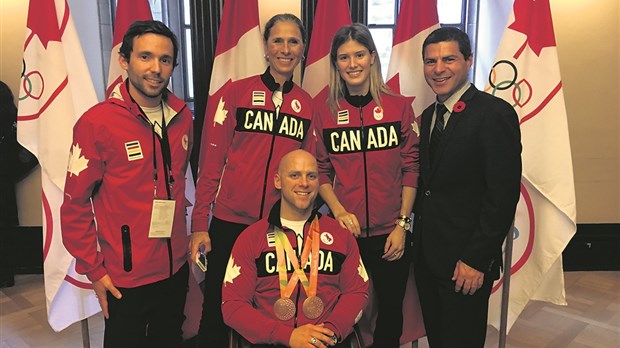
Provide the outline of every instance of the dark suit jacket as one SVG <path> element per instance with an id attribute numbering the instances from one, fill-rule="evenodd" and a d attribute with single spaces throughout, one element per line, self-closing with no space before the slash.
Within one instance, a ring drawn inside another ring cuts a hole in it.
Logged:
<path id="1" fill-rule="evenodd" d="M 501 245 L 512 225 L 520 192 L 521 166 L 521 154 L 520 131 L 517 114 L 508 103 L 487 93 L 479 91 L 472 85 L 461 98 L 465 106 L 460 112 L 454 110 L 449 119 L 438 147 L 433 165 L 429 161 L 429 141 L 434 104 L 428 107 L 422 114 L 420 141 L 420 174 L 414 212 L 414 257 L 425 257 L 431 270 L 436 276 L 450 278 L 459 259 L 476 269 L 495 279 L 499 278 L 499 268 L 502 262 Z"/>

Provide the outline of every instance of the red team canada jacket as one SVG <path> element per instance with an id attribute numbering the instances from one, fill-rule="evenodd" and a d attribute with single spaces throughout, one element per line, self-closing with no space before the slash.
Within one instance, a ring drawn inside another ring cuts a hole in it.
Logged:
<path id="1" fill-rule="evenodd" d="M 290 336 L 294 328 L 310 323 L 315 324 L 324 323 L 326 327 L 335 332 L 339 339 L 343 339 L 351 333 L 357 318 L 367 303 L 368 289 L 368 278 L 354 237 L 334 220 L 315 212 L 307 221 L 304 228 L 304 239 L 316 214 L 319 214 L 320 234 L 320 258 L 318 264 L 318 279 L 317 296 L 322 299 L 325 309 L 319 317 L 313 320 L 306 318 L 302 311 L 302 305 L 307 296 L 300 282 L 289 298 L 296 303 L 297 313 L 293 318 L 287 321 L 280 320 L 274 315 L 273 305 L 280 297 L 280 293 L 276 251 L 273 233 L 274 225 L 282 228 L 293 248 L 297 251 L 297 241 L 295 232 L 282 226 L 280 220 L 280 201 L 274 205 L 269 216 L 264 218 L 250 226 L 239 236 L 233 248 L 228 264 L 222 288 L 222 310 L 225 323 L 237 331 L 253 343 L 267 343 L 288 345 Z M 310 259 L 304 269 L 309 276 Z M 292 268 L 288 262 L 288 279 L 292 274 Z"/>
<path id="2" fill-rule="evenodd" d="M 400 214 L 402 186 L 417 187 L 419 168 L 418 135 L 410 102 L 402 96 L 381 94 L 383 108 L 378 107 L 369 93 L 367 96 L 350 96 L 340 99 L 340 107 L 336 119 L 332 114 L 327 104 L 321 106 L 315 119 L 317 143 L 316 150 L 321 184 L 332 183 L 334 192 L 346 210 L 356 215 L 362 230 L 362 237 L 389 234 L 394 228 L 394 221 Z"/>
<path id="3" fill-rule="evenodd" d="M 314 145 L 314 138 L 310 132 L 313 110 L 310 96 L 291 81 L 286 82 L 283 89 L 281 109 L 277 115 L 272 100 L 273 91 L 279 87 L 267 69 L 264 74 L 250 77 L 225 85 L 223 95 L 217 100 L 210 101 L 211 105 L 217 105 L 217 111 L 209 107 L 205 120 L 201 146 L 200 171 L 196 189 L 196 205 L 193 210 L 192 223 L 192 231 L 207 231 L 209 215 L 213 203 L 217 201 L 212 214 L 222 220 L 249 225 L 264 216 L 279 197 L 272 180 L 280 160 L 286 153 L 302 147 L 311 151 Z"/>
<path id="4" fill-rule="evenodd" d="M 186 254 L 188 242 L 186 223 L 185 176 L 192 145 L 192 114 L 183 101 L 168 92 L 164 107 L 174 117 L 166 124 L 172 161 L 171 166 L 174 181 L 171 192 L 172 199 L 176 200 L 171 238 L 148 238 L 154 196 L 159 199 L 167 198 L 160 142 L 148 120 L 132 100 L 124 82 L 116 88 L 111 97 L 88 110 L 74 125 L 70 162 L 66 178 L 64 203 L 61 208 L 63 242 L 66 248 L 77 259 L 76 268 L 78 273 L 85 274 L 92 281 L 100 280 L 107 272 L 117 287 L 135 287 L 168 278 L 177 271 L 187 260 Z M 157 162 L 157 181 L 154 180 L 154 154 Z"/>

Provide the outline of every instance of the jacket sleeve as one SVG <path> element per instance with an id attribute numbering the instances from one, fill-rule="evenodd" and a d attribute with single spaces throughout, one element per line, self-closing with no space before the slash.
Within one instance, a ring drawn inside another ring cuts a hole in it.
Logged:
<path id="1" fill-rule="evenodd" d="M 405 99 L 405 105 L 402 116 L 401 127 L 401 143 L 400 152 L 403 178 L 402 183 L 403 186 L 417 187 L 420 168 L 419 153 L 419 128 L 414 116 L 413 110 L 409 102 Z"/>
<path id="2" fill-rule="evenodd" d="M 484 111 L 489 114 L 483 120 L 478 138 L 482 158 L 485 187 L 482 198 L 479 220 L 478 224 L 472 236 L 463 250 L 461 258 L 468 265 L 482 272 L 488 272 L 494 269 L 494 262 L 501 263 L 501 260 L 495 260 L 497 251 L 501 249 L 501 245 L 509 230 L 514 218 L 516 206 L 520 196 L 521 164 L 521 153 L 520 130 L 516 113 L 510 105 L 502 101 L 495 101 Z"/>
<path id="3" fill-rule="evenodd" d="M 316 149 L 317 135 L 315 131 L 315 124 L 314 119 L 315 121 L 315 102 L 312 100 L 310 103 L 312 111 L 312 117 L 309 129 L 308 134 L 305 135 L 301 148 L 307 151 L 316 157 Z"/>
<path id="4" fill-rule="evenodd" d="M 76 271 L 87 276 L 90 281 L 97 281 L 107 273 L 103 265 L 104 257 L 98 249 L 95 221 L 95 217 L 91 203 L 91 198 L 102 181 L 104 164 L 101 152 L 98 147 L 97 129 L 85 114 L 75 125 L 73 131 L 73 140 L 70 151 L 70 156 L 64 192 L 64 199 L 61 209 L 61 226 L 63 243 L 68 252 L 76 258 Z"/>
<path id="5" fill-rule="evenodd" d="M 319 173 L 319 182 L 321 185 L 327 183 L 333 184 L 334 172 L 326 146 L 324 142 L 323 133 L 323 117 L 331 117 L 328 111 L 328 108 L 317 108 L 315 110 L 313 125 L 314 123 L 314 131 L 316 138 L 316 156 Z"/>
<path id="6" fill-rule="evenodd" d="M 236 110 L 234 90 L 229 81 L 221 90 L 209 97 L 202 130 L 198 176 L 196 188 L 195 206 L 192 213 L 192 232 L 208 230 L 208 222 L 212 207 L 215 200 L 221 178 L 223 174 L 226 162 L 228 149 L 231 145 L 236 125 Z"/>
<path id="7" fill-rule="evenodd" d="M 253 255 L 252 248 L 256 243 L 249 236 L 253 235 L 247 230 L 238 237 L 230 256 L 222 286 L 222 311 L 224 322 L 252 343 L 282 344 L 288 346 L 293 327 L 288 327 L 277 320 L 265 314 L 253 306 L 253 300 L 255 293 L 257 278 L 257 271 L 255 260 L 258 256 Z"/>
<path id="8" fill-rule="evenodd" d="M 325 326 L 334 332 L 340 340 L 344 339 L 353 331 L 353 327 L 359 318 L 368 301 L 368 276 L 360 255 L 357 243 L 351 234 L 346 231 L 345 235 L 347 238 L 347 256 L 342 268 L 340 276 L 340 283 L 341 295 L 337 303 L 325 321 Z"/>

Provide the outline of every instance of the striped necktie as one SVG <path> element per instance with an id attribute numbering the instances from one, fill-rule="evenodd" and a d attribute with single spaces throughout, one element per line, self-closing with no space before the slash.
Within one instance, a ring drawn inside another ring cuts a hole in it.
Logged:
<path id="1" fill-rule="evenodd" d="M 431 134 L 429 150 L 429 157 L 431 164 L 434 161 L 437 148 L 442 136 L 444 129 L 444 125 L 445 121 L 444 116 L 447 110 L 444 104 L 438 103 L 436 105 L 436 118 L 433 130 L 432 130 Z"/>

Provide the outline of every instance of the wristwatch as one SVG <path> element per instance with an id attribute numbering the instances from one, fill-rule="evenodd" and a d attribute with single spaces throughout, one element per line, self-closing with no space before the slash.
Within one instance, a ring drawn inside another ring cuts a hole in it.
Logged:
<path id="1" fill-rule="evenodd" d="M 395 225 L 402 227 L 404 230 L 409 231 L 411 227 L 411 223 L 412 219 L 408 216 L 402 215 L 395 220 Z"/>

